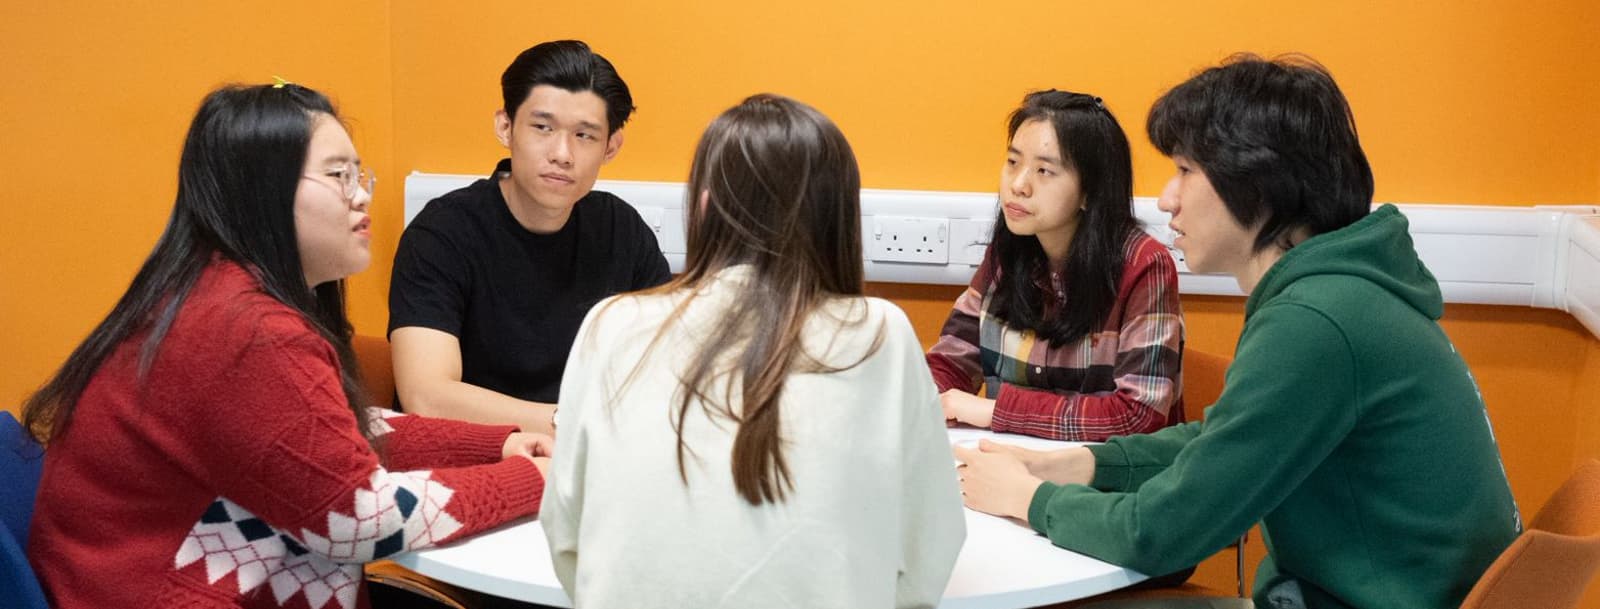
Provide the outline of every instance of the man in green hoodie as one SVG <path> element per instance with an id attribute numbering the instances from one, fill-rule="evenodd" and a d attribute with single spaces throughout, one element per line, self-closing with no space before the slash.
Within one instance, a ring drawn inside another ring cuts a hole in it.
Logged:
<path id="1" fill-rule="evenodd" d="M 975 450 L 957 449 L 964 495 L 971 508 L 1022 519 L 1060 546 L 1147 573 L 1164 573 L 1193 564 L 1225 547 L 1260 520 L 1268 553 L 1256 576 L 1255 605 L 1274 608 L 1456 608 L 1479 576 L 1522 529 L 1481 397 L 1465 364 L 1437 323 L 1444 306 L 1436 280 L 1417 257 L 1404 216 L 1392 205 L 1370 211 L 1374 184 L 1347 102 L 1327 70 L 1309 59 L 1237 56 L 1180 84 L 1157 101 L 1147 122 L 1150 139 L 1178 169 L 1159 198 L 1191 271 L 1232 274 L 1246 294 L 1245 323 L 1222 393 L 1203 420 L 1084 448 L 1042 453 L 985 442 Z"/>

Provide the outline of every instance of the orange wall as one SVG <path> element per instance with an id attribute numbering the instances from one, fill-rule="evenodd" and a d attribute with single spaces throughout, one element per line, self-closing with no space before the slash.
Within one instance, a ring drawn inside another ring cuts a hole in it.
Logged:
<path id="1" fill-rule="evenodd" d="M 1600 340 L 1590 340 L 1584 367 L 1575 378 L 1573 396 L 1574 402 L 1585 403 L 1595 406 L 1579 416 L 1574 427 L 1579 438 L 1578 449 L 1575 458 L 1579 460 L 1592 459 L 1600 459 Z"/>
<path id="2" fill-rule="evenodd" d="M 1331 67 L 1352 100 L 1383 200 L 1498 204 L 1591 203 L 1600 198 L 1600 88 L 1599 6 L 1589 0 L 1513 4 L 1480 2 L 1338 3 L 1285 5 L 1272 1 L 1020 4 L 935 1 L 764 3 L 723 0 L 631 6 L 600 19 L 589 5 L 503 1 L 474 3 L 472 10 L 426 0 L 395 3 L 396 123 L 396 158 L 403 168 L 482 173 L 498 151 L 489 130 L 499 72 L 516 52 L 537 41 L 560 37 L 583 37 L 615 62 L 629 83 L 641 108 L 621 156 L 606 177 L 682 181 L 693 142 L 707 121 L 746 94 L 767 89 L 809 101 L 837 120 L 856 148 L 869 187 L 990 191 L 996 180 L 1003 116 L 1027 89 L 1057 87 L 1091 91 L 1106 98 L 1136 141 L 1137 190 L 1156 195 L 1170 167 L 1143 141 L 1143 115 L 1159 92 L 1233 51 L 1307 51 Z"/>
<path id="3" fill-rule="evenodd" d="M 1574 383 L 1573 402 L 1580 404 L 1587 404 L 1587 408 L 1580 409 L 1576 422 L 1577 447 L 1574 466 L 1579 462 L 1590 459 L 1600 459 L 1600 340 L 1590 340 L 1588 346 L 1585 364 Z M 1588 592 L 1580 606 L 1587 609 L 1600 609 L 1600 577 L 1596 577 L 1589 585 Z"/>

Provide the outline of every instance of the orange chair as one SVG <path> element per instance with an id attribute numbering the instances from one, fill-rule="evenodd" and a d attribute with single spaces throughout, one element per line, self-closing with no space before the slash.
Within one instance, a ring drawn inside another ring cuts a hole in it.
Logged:
<path id="1" fill-rule="evenodd" d="M 385 338 L 377 336 L 355 335 L 350 342 L 366 387 L 369 394 L 379 407 L 388 407 L 393 401 L 395 391 L 389 345 Z"/>
<path id="2" fill-rule="evenodd" d="M 1182 356 L 1183 382 L 1183 394 L 1188 419 L 1197 421 L 1204 408 L 1214 403 L 1220 396 L 1223 390 L 1225 373 L 1231 362 L 1231 358 L 1191 349 L 1186 349 Z"/>
<path id="3" fill-rule="evenodd" d="M 450 609 L 475 609 L 483 605 L 480 595 L 422 576 L 391 561 L 384 560 L 370 563 L 365 568 L 366 579 L 370 585 L 385 585 L 427 599 L 443 607 Z M 400 601 L 404 606 L 416 606 L 415 601 Z"/>
<path id="4" fill-rule="evenodd" d="M 1186 408 L 1191 419 L 1201 419 L 1205 408 L 1215 403 L 1222 393 L 1225 385 L 1225 372 L 1232 362 L 1230 358 L 1206 352 L 1186 349 L 1183 355 L 1183 395 Z M 1248 538 L 1248 533 L 1234 543 L 1236 580 L 1236 593 L 1238 597 L 1248 597 L 1245 587 L 1245 548 Z"/>
<path id="5" fill-rule="evenodd" d="M 1591 459 L 1577 470 L 1555 493 L 1538 513 L 1530 525 L 1487 569 L 1465 599 L 1461 609 L 1503 609 L 1529 607 L 1559 609 L 1576 607 L 1588 584 L 1600 569 L 1600 461 Z"/>

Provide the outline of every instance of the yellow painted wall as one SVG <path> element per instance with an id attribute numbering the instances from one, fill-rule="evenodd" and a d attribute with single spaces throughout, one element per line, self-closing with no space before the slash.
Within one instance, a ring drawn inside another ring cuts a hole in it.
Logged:
<path id="1" fill-rule="evenodd" d="M 351 282 L 353 318 L 363 333 L 383 332 L 390 261 L 402 224 L 400 189 L 407 171 L 484 173 L 501 154 L 490 132 L 499 72 L 517 51 L 543 39 L 585 38 L 618 65 L 640 105 L 621 155 L 602 177 L 681 181 L 698 132 L 716 113 L 751 92 L 772 91 L 798 97 L 832 115 L 855 145 L 868 187 L 990 191 L 996 181 L 1004 115 L 1026 90 L 1055 86 L 1103 95 L 1133 139 L 1138 195 L 1155 195 L 1170 166 L 1144 141 L 1143 116 L 1159 92 L 1235 50 L 1309 52 L 1331 68 L 1351 99 L 1383 201 L 1517 205 L 1600 202 L 1600 5 L 1591 0 L 1360 2 L 1286 5 L 1268 0 L 1043 3 L 924 1 L 765 3 L 719 0 L 599 5 L 501 0 L 460 4 L 415 0 L 363 0 L 335 5 L 297 0 L 241 5 L 186 1 L 142 4 L 5 2 L 0 23 L 0 167 L 6 196 L 0 210 L 0 406 L 12 411 L 109 309 L 156 238 L 170 208 L 182 131 L 205 90 L 226 81 L 264 82 L 274 73 L 331 93 L 354 125 L 356 144 L 381 177 L 374 216 L 374 266 Z M 1584 455 L 1600 457 L 1600 342 L 1558 311 L 1452 305 L 1445 323 L 1484 388 L 1518 499 L 1530 513 Z M 1236 298 L 1186 297 L 1192 348 L 1230 354 L 1241 321 Z M 875 285 L 909 311 L 923 339 L 931 342 L 958 287 Z"/>

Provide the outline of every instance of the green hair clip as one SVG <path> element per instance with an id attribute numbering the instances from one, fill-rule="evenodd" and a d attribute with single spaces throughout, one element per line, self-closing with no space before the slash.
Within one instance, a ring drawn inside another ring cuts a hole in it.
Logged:
<path id="1" fill-rule="evenodd" d="M 293 83 L 277 75 L 273 75 L 274 83 L 271 88 L 280 89 L 284 87 Z"/>

